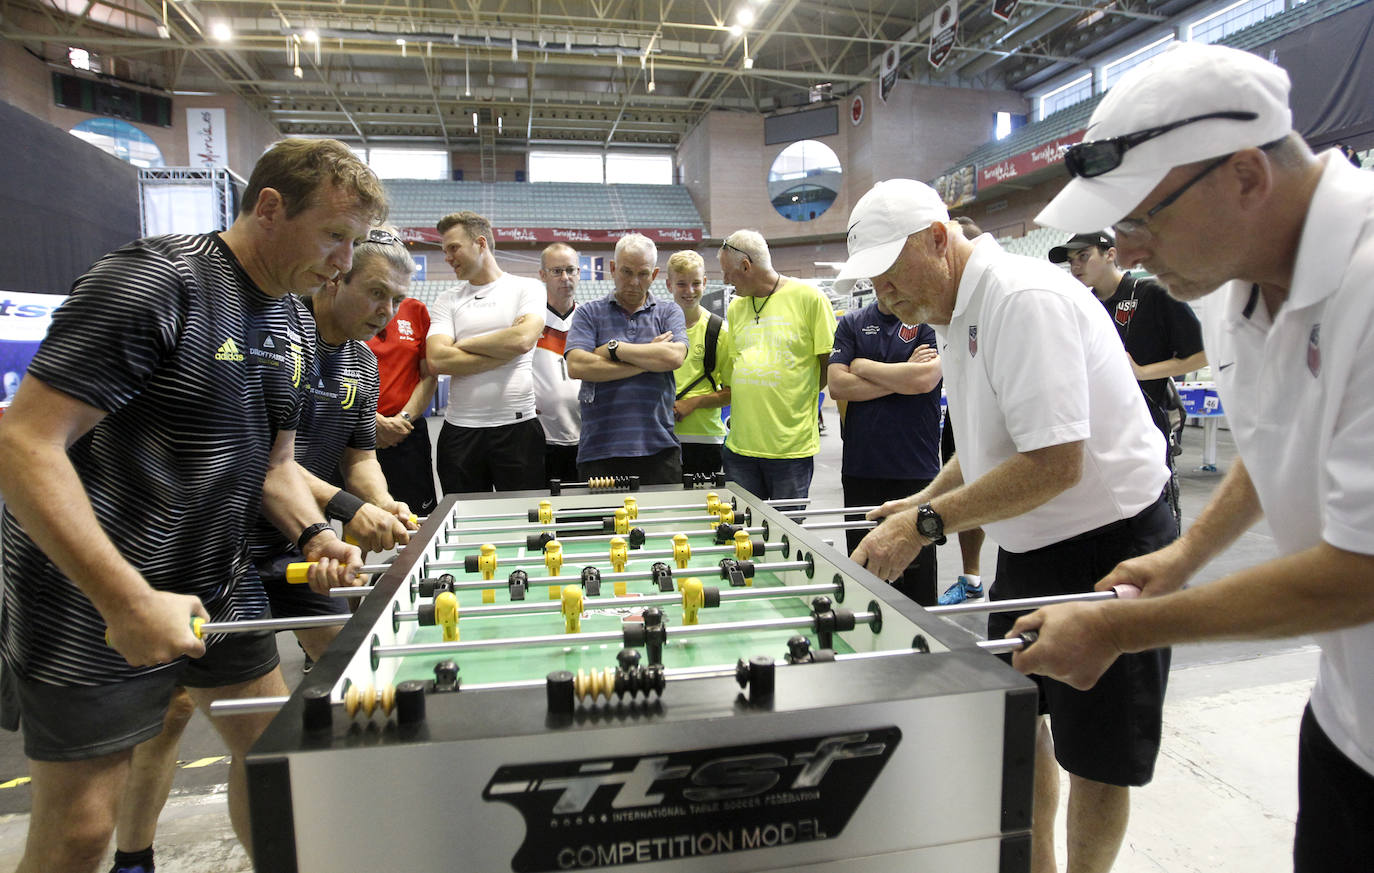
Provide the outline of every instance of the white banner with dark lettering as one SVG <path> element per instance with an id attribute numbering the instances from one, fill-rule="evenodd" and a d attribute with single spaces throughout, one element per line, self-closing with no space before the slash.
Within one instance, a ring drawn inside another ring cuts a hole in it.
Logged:
<path id="1" fill-rule="evenodd" d="M 66 299 L 66 295 L 56 295 L 0 291 L 0 407 L 7 406 L 12 399 L 22 377 L 47 332 L 52 312 Z"/>
<path id="2" fill-rule="evenodd" d="M 221 108 L 186 108 L 189 166 L 194 167 L 227 167 L 227 132 L 226 111 Z"/>
<path id="3" fill-rule="evenodd" d="M 936 68 L 941 66 L 949 54 L 956 40 L 958 27 L 958 0 L 949 0 L 936 11 L 932 29 L 928 55 L 929 62 Z"/>

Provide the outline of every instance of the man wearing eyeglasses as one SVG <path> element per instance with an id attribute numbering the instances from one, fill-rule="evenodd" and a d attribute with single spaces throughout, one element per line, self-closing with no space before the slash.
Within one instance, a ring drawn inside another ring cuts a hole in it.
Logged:
<path id="1" fill-rule="evenodd" d="M 552 243 L 541 252 L 540 278 L 546 289 L 545 326 L 537 343 L 532 362 L 537 411 L 545 436 L 545 478 L 578 481 L 577 457 L 581 426 L 579 396 L 581 381 L 569 376 L 564 354 L 576 304 L 575 293 L 580 276 L 579 253 L 566 243 Z"/>
<path id="2" fill-rule="evenodd" d="M 1098 584 L 1135 583 L 1146 596 L 1131 602 L 1047 608 L 1020 619 L 1012 633 L 1039 630 L 1039 641 L 1015 656 L 1016 667 L 1088 688 L 1121 652 L 1198 640 L 1313 634 L 1322 651 L 1318 678 L 1301 726 L 1294 868 L 1300 872 L 1368 869 L 1374 844 L 1374 548 L 1374 293 L 1374 176 L 1354 169 L 1333 150 L 1314 156 L 1292 128 L 1287 73 L 1257 57 L 1230 48 L 1185 44 L 1133 69 L 1100 103 L 1089 126 L 1093 139 L 1067 155 L 1074 179 L 1036 220 L 1060 228 L 1116 226 L 1119 256 L 1154 272 L 1176 298 L 1188 300 L 1214 294 L 1204 314 L 1204 342 L 1240 456 L 1191 528 L 1169 548 L 1121 564 Z M 1282 556 L 1196 588 L 1181 590 L 1189 578 L 1263 516 Z"/>
<path id="3" fill-rule="evenodd" d="M 1153 423 L 1105 310 L 1076 281 L 1045 261 L 1008 254 L 988 234 L 968 241 L 934 189 L 917 181 L 898 179 L 880 182 L 860 199 L 849 218 L 848 259 L 838 278 L 872 278 L 877 298 L 905 324 L 927 323 L 935 329 L 958 451 L 925 488 L 868 513 L 883 522 L 861 541 L 851 556 L 880 579 L 897 579 L 921 549 L 961 530 L 982 526 L 999 547 L 992 600 L 1086 592 L 1121 559 L 1157 550 L 1178 535 L 1161 490 L 1168 478 L 1163 439 Z M 1070 870 L 1076 873 L 1106 873 L 1120 848 L 1129 815 L 1130 788 L 1150 782 L 1160 742 L 1169 652 L 1155 649 L 1123 660 L 1098 688 L 1088 694 L 1050 680 L 1039 682 L 1041 722 L 1038 733 L 1032 840 L 1032 871 L 1054 871 L 1054 820 L 1058 805 L 1058 763 L 1070 774 L 1067 822 Z M 999 612 L 988 619 L 989 637 L 1002 636 L 1012 618 Z"/>

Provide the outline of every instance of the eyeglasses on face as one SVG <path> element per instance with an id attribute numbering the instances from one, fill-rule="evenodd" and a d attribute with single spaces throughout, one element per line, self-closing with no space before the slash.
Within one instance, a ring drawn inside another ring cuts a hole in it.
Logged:
<path id="1" fill-rule="evenodd" d="M 386 230 L 379 228 L 371 228 L 368 233 L 367 242 L 386 245 L 402 244 L 400 238 L 394 234 Z"/>
<path id="2" fill-rule="evenodd" d="M 752 263 L 752 258 L 747 252 L 726 242 L 722 242 L 721 248 L 730 250 L 735 252 L 742 256 L 746 260 Z"/>
<path id="3" fill-rule="evenodd" d="M 560 267 L 554 267 L 546 268 L 546 272 L 554 276 L 575 276 L 579 274 L 580 268 L 576 266 L 562 266 Z"/>
<path id="4" fill-rule="evenodd" d="M 1133 238 L 1138 242 L 1144 239 L 1150 232 L 1148 222 L 1162 211 L 1174 203 L 1193 186 L 1215 170 L 1233 158 L 1237 153 L 1233 152 L 1219 157 L 1209 163 L 1201 170 L 1178 188 L 1147 211 L 1143 219 L 1125 218 L 1111 227 L 1118 241 L 1123 237 Z M 1283 143 L 1284 138 L 1263 144 L 1257 147 L 1264 151 L 1269 151 Z"/>
<path id="5" fill-rule="evenodd" d="M 1121 164 L 1127 151 L 1150 140 L 1181 127 L 1201 121 L 1219 119 L 1225 120 L 1250 121 L 1257 119 L 1259 114 L 1249 111 L 1223 111 L 1204 114 L 1112 138 L 1079 143 L 1069 148 L 1065 154 L 1065 166 L 1071 176 L 1089 178 L 1099 176 L 1118 168 Z"/>

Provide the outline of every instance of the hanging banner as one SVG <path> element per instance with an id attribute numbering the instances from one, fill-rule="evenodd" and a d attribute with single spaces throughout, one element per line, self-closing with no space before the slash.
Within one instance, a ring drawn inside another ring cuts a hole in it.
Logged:
<path id="1" fill-rule="evenodd" d="M 54 295 L 4 291 L 0 289 L 0 413 L 7 407 L 18 387 L 23 375 L 47 332 L 52 312 L 66 299 L 65 295 Z"/>
<path id="2" fill-rule="evenodd" d="M 225 109 L 220 108 L 186 108 L 189 166 L 194 167 L 227 167 L 227 126 Z"/>
<path id="3" fill-rule="evenodd" d="M 992 10 L 992 14 L 996 17 L 1004 21 L 1009 21 L 1019 5 L 1019 0 L 994 0 Z"/>
<path id="4" fill-rule="evenodd" d="M 1083 139 L 1086 131 L 1078 130 L 1065 135 L 1021 153 L 1004 159 L 994 164 L 980 166 L 977 185 L 984 188 L 1011 180 L 1058 164 L 1062 161 L 1064 152 L 1070 147 Z"/>
<path id="5" fill-rule="evenodd" d="M 900 57 L 899 47 L 892 46 L 883 54 L 878 92 L 881 102 L 886 103 L 889 94 L 895 85 Z"/>
<path id="6" fill-rule="evenodd" d="M 937 68 L 941 66 L 949 54 L 956 40 L 958 27 L 958 7 L 957 0 L 949 0 L 935 12 L 935 20 L 932 30 L 928 54 L 928 59 L 932 66 Z"/>

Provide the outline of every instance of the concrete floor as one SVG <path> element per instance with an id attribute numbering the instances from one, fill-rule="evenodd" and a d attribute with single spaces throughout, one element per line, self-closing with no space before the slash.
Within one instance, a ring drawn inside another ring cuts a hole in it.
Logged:
<path id="1" fill-rule="evenodd" d="M 1316 649 L 1307 638 L 1272 642 L 1237 642 L 1176 648 L 1166 710 L 1163 748 L 1153 784 L 1134 792 L 1131 824 L 1115 870 L 1119 873 L 1202 873 L 1225 869 L 1265 873 L 1291 870 L 1290 850 L 1296 803 L 1296 741 L 1298 720 L 1315 675 Z M 184 737 L 174 790 L 160 821 L 157 850 L 161 873 L 248 873 L 252 868 L 229 828 L 223 791 L 228 769 L 221 743 L 208 721 L 198 714 Z M 30 804 L 20 737 L 0 732 L 0 871 L 14 869 L 22 852 Z M 841 444 L 834 405 L 827 405 L 828 432 L 823 438 L 812 487 L 813 507 L 841 506 L 839 478 Z M 1180 462 L 1185 524 L 1198 512 L 1221 476 L 1191 471 L 1201 463 L 1202 430 L 1189 428 Z M 1198 585 L 1274 555 L 1272 537 L 1262 523 L 1202 572 Z M 285 676 L 292 685 L 300 678 L 300 652 L 289 633 L 279 636 Z M 953 542 L 939 550 L 941 588 L 952 582 L 960 569 L 957 547 Z M 1235 454 L 1227 431 L 1220 432 L 1218 465 L 1223 473 Z M 944 737 L 952 753 L 978 755 L 978 749 L 958 749 L 959 737 Z M 995 543 L 984 547 L 983 568 L 995 567 Z M 1064 865 L 1063 816 L 1059 821 L 1059 860 Z M 981 627 L 980 619 L 963 619 L 971 629 Z"/>

